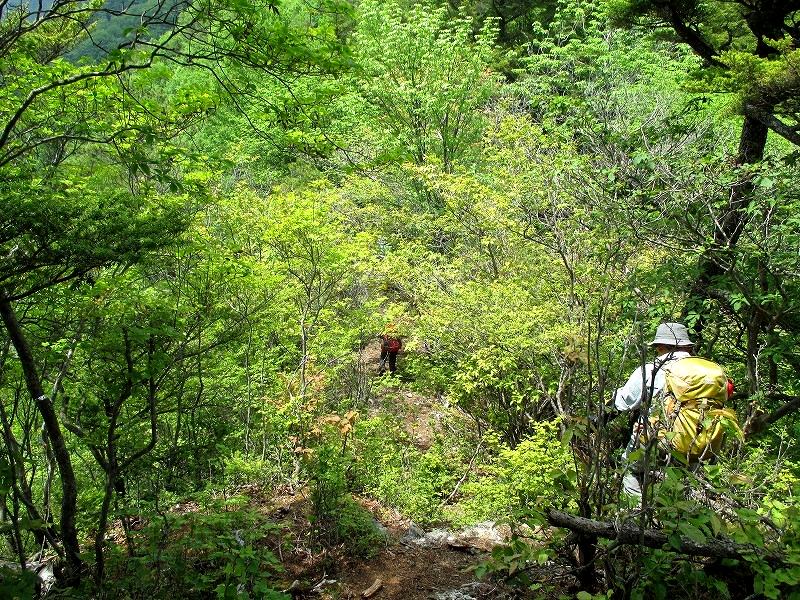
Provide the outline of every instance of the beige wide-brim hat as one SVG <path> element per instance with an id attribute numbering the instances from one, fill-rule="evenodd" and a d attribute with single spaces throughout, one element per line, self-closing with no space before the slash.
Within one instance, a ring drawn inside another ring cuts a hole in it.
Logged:
<path id="1" fill-rule="evenodd" d="M 657 345 L 676 346 L 690 346 L 695 344 L 690 338 L 686 326 L 680 323 L 663 323 L 658 326 L 654 340 L 648 345 L 653 346 Z"/>

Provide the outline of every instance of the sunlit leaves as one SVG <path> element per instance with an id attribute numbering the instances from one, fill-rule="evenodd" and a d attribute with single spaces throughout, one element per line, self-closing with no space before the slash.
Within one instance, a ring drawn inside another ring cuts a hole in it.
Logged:
<path id="1" fill-rule="evenodd" d="M 448 171 L 457 160 L 463 158 L 480 133 L 482 122 L 479 111 L 488 99 L 495 86 L 495 78 L 488 69 L 496 33 L 489 22 L 473 40 L 471 19 L 462 17 L 450 19 L 445 8 L 435 8 L 420 4 L 404 10 L 400 3 L 366 2 L 361 5 L 359 23 L 354 42 L 354 55 L 362 73 L 357 84 L 378 123 L 395 142 L 402 158 L 420 165 L 429 157 L 437 157 Z"/>

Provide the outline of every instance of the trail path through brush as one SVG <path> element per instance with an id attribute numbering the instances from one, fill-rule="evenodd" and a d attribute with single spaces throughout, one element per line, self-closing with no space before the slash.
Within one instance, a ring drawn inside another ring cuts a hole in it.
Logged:
<path id="1" fill-rule="evenodd" d="M 379 580 L 382 587 L 371 597 L 395 600 L 425 600 L 430 599 L 445 600 L 486 598 L 491 586 L 477 583 L 470 569 L 479 559 L 471 553 L 447 548 L 427 548 L 411 544 L 407 545 L 397 543 L 395 539 L 372 560 L 342 565 L 340 592 L 344 592 L 344 598 L 359 598 Z"/>
<path id="2" fill-rule="evenodd" d="M 368 598 L 383 600 L 474 600 L 506 597 L 493 585 L 477 581 L 472 569 L 486 557 L 486 552 L 508 534 L 501 528 L 495 528 L 490 525 L 462 532 L 452 532 L 440 529 L 425 532 L 398 513 L 382 506 L 376 500 L 358 499 L 361 504 L 374 515 L 377 527 L 385 531 L 386 541 L 372 558 L 355 560 L 340 557 L 326 569 L 310 563 L 319 561 L 308 556 L 298 564 L 291 560 L 287 561 L 288 571 L 306 579 L 306 595 L 297 594 L 298 597 L 314 597 L 326 600 Z M 404 355 L 399 356 L 397 377 L 379 376 L 380 340 L 375 340 L 364 349 L 361 359 L 372 379 L 372 391 L 369 410 L 371 416 L 390 414 L 398 418 L 414 447 L 423 452 L 430 448 L 443 421 L 445 408 L 439 399 L 409 390 L 403 380 Z M 311 572 L 315 581 L 308 583 Z"/>
<path id="3" fill-rule="evenodd" d="M 381 506 L 377 501 L 360 498 L 359 503 L 376 517 L 376 526 L 386 533 L 385 542 L 379 542 L 373 557 L 360 559 L 349 558 L 335 548 L 322 553 L 310 551 L 308 542 L 310 530 L 310 504 L 306 489 L 297 493 L 272 497 L 268 511 L 273 520 L 282 524 L 282 540 L 271 540 L 271 545 L 278 547 L 288 540 L 290 549 L 279 556 L 285 570 L 286 588 L 293 597 L 332 600 L 371 598 L 386 600 L 495 600 L 508 597 L 493 585 L 476 581 L 472 568 L 486 556 L 486 552 L 506 533 L 490 526 L 470 528 L 461 532 L 452 532 L 441 529 L 424 531 L 398 513 Z"/>

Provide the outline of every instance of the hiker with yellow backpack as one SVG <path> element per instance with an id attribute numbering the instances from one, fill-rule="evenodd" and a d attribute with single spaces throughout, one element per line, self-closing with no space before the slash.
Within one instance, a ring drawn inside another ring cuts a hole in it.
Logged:
<path id="1" fill-rule="evenodd" d="M 630 456 L 653 440 L 668 459 L 674 452 L 684 457 L 689 466 L 712 459 L 719 450 L 725 431 L 730 429 L 741 435 L 735 411 L 724 406 L 733 391 L 733 385 L 721 367 L 712 361 L 692 356 L 693 343 L 684 324 L 672 322 L 659 325 L 653 340 L 649 345 L 655 349 L 658 357 L 633 371 L 623 387 L 616 390 L 613 398 L 615 408 L 620 411 L 638 410 L 649 402 L 649 415 L 641 415 L 634 425 L 630 440 L 623 455 L 626 471 L 623 477 L 623 490 L 631 496 L 641 496 L 641 484 L 638 476 L 643 468 L 640 461 L 630 460 Z"/>

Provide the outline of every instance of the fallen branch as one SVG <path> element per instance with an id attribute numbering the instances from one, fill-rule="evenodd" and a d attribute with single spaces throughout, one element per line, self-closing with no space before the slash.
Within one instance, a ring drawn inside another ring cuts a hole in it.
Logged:
<path id="1" fill-rule="evenodd" d="M 550 524 L 586 535 L 615 540 L 620 544 L 639 545 L 652 548 L 664 549 L 691 556 L 696 556 L 742 560 L 751 560 L 754 554 L 772 565 L 785 565 L 785 558 L 752 545 L 738 544 L 727 538 L 709 538 L 705 543 L 699 543 L 680 536 L 669 536 L 661 530 L 643 529 L 630 522 L 617 523 L 596 520 L 575 516 L 555 510 L 547 510 L 546 516 Z"/>
<path id="2" fill-rule="evenodd" d="M 371 586 L 362 592 L 362 598 L 369 598 L 376 594 L 383 586 L 383 582 L 381 578 L 377 578 Z"/>

